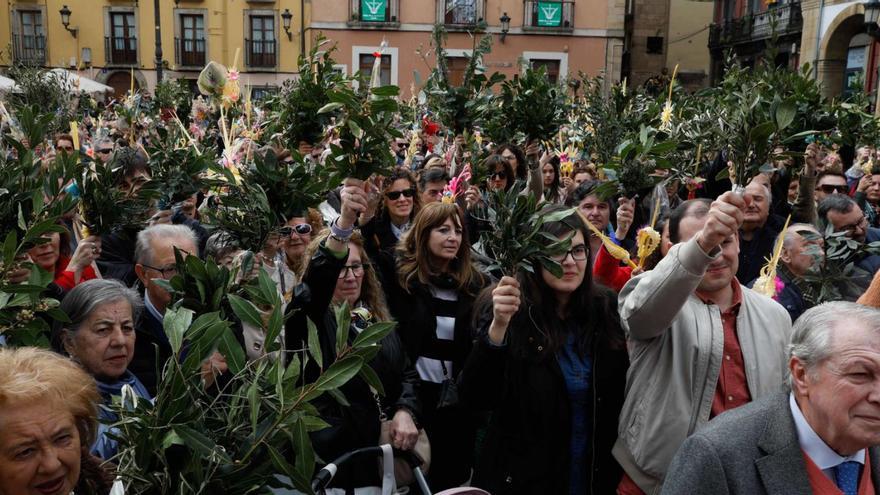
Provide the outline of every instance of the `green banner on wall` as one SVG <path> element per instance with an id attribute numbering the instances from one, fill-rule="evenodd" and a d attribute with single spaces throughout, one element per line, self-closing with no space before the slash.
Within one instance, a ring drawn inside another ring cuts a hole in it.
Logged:
<path id="1" fill-rule="evenodd" d="M 361 20 L 371 22 L 386 22 L 387 0 L 361 0 Z"/>
<path id="2" fill-rule="evenodd" d="M 538 26 L 543 27 L 559 27 L 562 23 L 562 12 L 563 4 L 560 2 L 542 2 L 540 1 L 536 3 L 538 12 L 537 21 Z"/>

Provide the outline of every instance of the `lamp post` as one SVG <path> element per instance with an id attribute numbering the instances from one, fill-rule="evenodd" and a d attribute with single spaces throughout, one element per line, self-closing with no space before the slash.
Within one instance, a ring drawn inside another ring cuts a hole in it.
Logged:
<path id="1" fill-rule="evenodd" d="M 284 12 L 281 15 L 283 27 L 284 30 L 287 35 L 289 41 L 292 41 L 291 24 L 292 18 L 293 16 L 291 12 L 286 8 Z"/>
<path id="2" fill-rule="evenodd" d="M 880 0 L 872 0 L 864 4 L 864 23 L 868 34 L 875 38 L 880 38 L 880 27 L 878 27 L 878 20 L 880 20 Z"/>
<path id="3" fill-rule="evenodd" d="M 161 39 L 160 5 L 159 0 L 154 0 L 155 37 L 155 59 L 157 84 L 161 82 L 163 78 L 163 57 Z"/>
<path id="4" fill-rule="evenodd" d="M 503 14 L 500 19 L 501 25 L 501 32 L 500 41 L 503 43 L 507 34 L 509 31 L 511 18 L 508 16 L 507 12 L 503 12 Z"/>
<path id="5" fill-rule="evenodd" d="M 61 16 L 61 20 L 64 27 L 67 31 L 71 33 L 74 38 L 78 37 L 77 36 L 78 28 L 69 28 L 70 21 L 71 11 L 65 3 L 59 12 Z"/>

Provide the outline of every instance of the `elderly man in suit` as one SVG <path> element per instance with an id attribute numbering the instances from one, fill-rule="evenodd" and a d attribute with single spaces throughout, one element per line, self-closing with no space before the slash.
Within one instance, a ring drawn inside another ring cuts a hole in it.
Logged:
<path id="1" fill-rule="evenodd" d="M 669 467 L 662 494 L 706 493 L 717 494 L 837 494 L 852 495 L 875 494 L 880 488 L 880 407 L 880 311 L 850 302 L 831 302 L 808 309 L 796 322 L 791 340 L 789 365 L 791 392 L 768 397 L 723 414 L 685 441 Z"/>

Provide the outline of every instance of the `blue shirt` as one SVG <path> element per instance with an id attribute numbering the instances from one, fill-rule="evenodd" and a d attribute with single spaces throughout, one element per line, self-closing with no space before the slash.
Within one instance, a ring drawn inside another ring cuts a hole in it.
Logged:
<path id="1" fill-rule="evenodd" d="M 118 420 L 117 414 L 108 408 L 112 401 L 114 396 L 120 396 L 124 385 L 130 385 L 137 396 L 148 400 L 152 400 L 146 388 L 134 374 L 127 370 L 116 382 L 108 383 L 96 380 L 97 385 L 104 402 L 98 409 L 98 429 L 96 439 L 90 450 L 92 454 L 108 461 L 117 454 L 118 448 L 117 442 L 107 434 L 110 433 L 118 436 L 119 432 L 110 425 Z"/>
<path id="2" fill-rule="evenodd" d="M 582 356 L 578 352 L 574 332 L 569 332 L 565 345 L 557 352 L 557 359 L 563 375 L 568 393 L 571 413 L 570 472 L 569 494 L 574 495 L 582 495 L 588 492 L 588 476 L 587 457 L 590 446 L 590 437 L 589 398 L 591 381 L 592 365 L 590 357 L 586 355 Z"/>

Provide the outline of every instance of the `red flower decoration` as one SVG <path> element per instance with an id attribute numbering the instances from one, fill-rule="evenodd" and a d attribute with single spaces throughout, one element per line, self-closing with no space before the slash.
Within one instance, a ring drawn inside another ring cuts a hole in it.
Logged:
<path id="1" fill-rule="evenodd" d="M 381 52 L 377 51 L 375 52 L 373 52 L 374 59 L 375 58 L 380 58 L 381 56 Z"/>
<path id="2" fill-rule="evenodd" d="M 440 129 L 440 125 L 431 121 L 426 117 L 424 117 L 422 123 L 422 128 L 425 135 L 430 136 L 436 135 Z"/>

